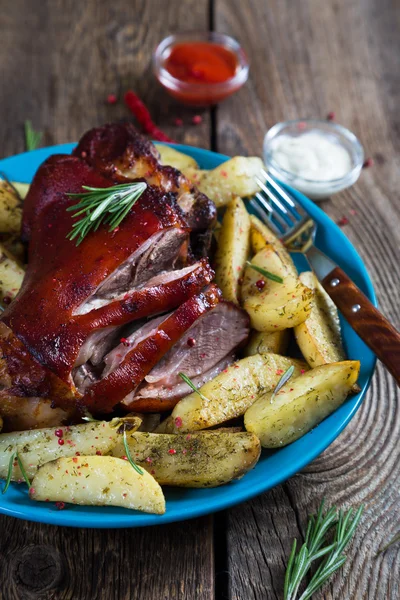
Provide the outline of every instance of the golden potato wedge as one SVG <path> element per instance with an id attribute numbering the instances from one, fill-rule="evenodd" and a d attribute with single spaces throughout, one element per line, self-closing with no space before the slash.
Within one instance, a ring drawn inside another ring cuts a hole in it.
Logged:
<path id="1" fill-rule="evenodd" d="M 160 154 L 159 162 L 163 165 L 168 165 L 173 167 L 183 172 L 186 168 L 192 168 L 197 169 L 198 165 L 195 159 L 188 155 L 176 150 L 170 146 L 156 143 L 155 145 L 157 149 Z"/>
<path id="2" fill-rule="evenodd" d="M 144 469 L 140 475 L 128 461 L 112 456 L 77 456 L 79 457 L 62 458 L 49 462 L 40 467 L 33 479 L 29 493 L 31 499 L 39 501 L 58 501 L 81 505 L 118 506 L 162 515 L 165 511 L 165 499 L 161 488 L 154 478 Z"/>
<path id="3" fill-rule="evenodd" d="M 121 419 L 114 419 L 110 422 L 93 422 L 67 427 L 47 428 L 0 434 L 0 478 L 6 478 L 11 456 L 17 451 L 29 478 L 33 477 L 40 466 L 57 458 L 75 456 L 77 452 L 84 456 L 98 453 L 105 454 L 109 453 L 116 444 L 121 436 L 118 432 L 118 426 L 125 421 Z M 22 475 L 18 466 L 14 465 L 12 476 L 13 481 L 22 479 Z M 140 426 L 141 419 L 129 419 L 130 426 L 135 430 Z M 58 443 L 60 438 L 55 432 L 62 432 L 63 446 Z"/>
<path id="4" fill-rule="evenodd" d="M 20 289 L 24 275 L 24 269 L 5 247 L 0 244 L 0 303 L 4 305 L 14 299 Z M 4 302 L 5 297 L 7 300 Z"/>
<path id="5" fill-rule="evenodd" d="M 245 356 L 250 356 L 256 354 L 274 353 L 275 354 L 285 354 L 289 343 L 290 335 L 290 330 L 288 329 L 272 332 L 264 332 L 252 331 L 248 342 L 243 352 Z"/>
<path id="6" fill-rule="evenodd" d="M 204 173 L 198 186 L 200 191 L 205 194 L 214 201 L 218 208 L 227 204 L 236 196 L 245 197 L 254 195 L 261 188 L 255 183 L 255 178 L 264 166 L 262 160 L 257 157 L 247 157 L 237 156 L 227 161 L 214 169 Z"/>
<path id="7" fill-rule="evenodd" d="M 160 433 L 178 433 L 194 431 L 208 428 L 225 422 L 235 417 L 242 415 L 260 395 L 275 388 L 281 376 L 292 364 L 295 368 L 295 375 L 300 375 L 302 371 L 308 368 L 305 362 L 273 354 L 257 354 L 240 360 L 230 366 L 223 372 L 200 388 L 200 393 L 194 392 L 178 402 L 169 418 L 162 422 L 155 432 Z"/>
<path id="8" fill-rule="evenodd" d="M 194 433 L 185 435 L 146 433 L 138 433 L 128 434 L 127 438 L 132 458 L 139 465 L 151 473 L 159 484 L 192 488 L 215 487 L 241 477 L 255 465 L 260 455 L 260 442 L 254 434 L 225 432 L 219 431 Z M 123 444 L 118 444 L 113 451 L 114 456 L 123 456 L 125 453 Z"/>
<path id="9" fill-rule="evenodd" d="M 305 321 L 311 312 L 313 295 L 313 291 L 301 283 L 298 277 L 293 275 L 287 265 L 271 245 L 267 245 L 255 255 L 251 262 L 254 265 L 264 269 L 282 278 L 282 283 L 270 280 L 249 266 L 245 269 L 241 293 L 243 306 L 250 317 L 252 327 L 258 331 L 269 332 L 277 331 L 293 327 Z M 259 290 L 258 283 L 262 279 L 265 283 L 263 288 Z"/>
<path id="10" fill-rule="evenodd" d="M 273 398 L 272 392 L 265 393 L 245 412 L 244 421 L 246 429 L 258 436 L 263 447 L 270 448 L 277 448 L 288 444 L 296 440 L 313 428 L 343 403 L 357 380 L 360 366 L 359 361 L 344 361 L 320 366 L 307 372 L 299 377 L 289 380 Z"/>
<path id="11" fill-rule="evenodd" d="M 274 249 L 278 254 L 284 264 L 286 265 L 288 273 L 295 275 L 297 275 L 297 270 L 289 253 L 281 241 L 268 227 L 268 226 L 255 216 L 250 214 L 251 230 L 250 235 L 251 247 L 253 254 L 257 254 L 261 250 L 267 245 L 272 245 Z"/>
<path id="12" fill-rule="evenodd" d="M 302 283 L 314 291 L 314 300 L 312 309 L 309 316 L 305 322 L 298 325 L 294 328 L 294 333 L 299 347 L 304 357 L 310 366 L 313 367 L 328 363 L 344 361 L 346 357 L 343 347 L 341 337 L 340 323 L 337 308 L 329 296 L 315 276 L 313 272 L 303 272 L 299 277 Z"/>
<path id="13" fill-rule="evenodd" d="M 24 261 L 25 257 L 25 249 L 23 244 L 21 241 L 19 234 L 0 234 L 0 243 L 19 264 L 22 265 Z"/>
<path id="14" fill-rule="evenodd" d="M 240 197 L 236 197 L 228 203 L 223 219 L 221 229 L 218 230 L 218 243 L 215 258 L 215 281 L 220 288 L 226 300 L 239 304 L 239 289 L 240 291 L 239 279 L 243 276 L 244 269 L 249 252 L 249 242 L 250 222 L 249 215 Z"/>
<path id="15" fill-rule="evenodd" d="M 203 177 L 203 176 L 209 171 L 200 169 L 197 167 L 193 167 L 189 166 L 182 169 L 182 172 L 187 178 L 191 182 L 196 186 L 198 187 Z"/>
<path id="16" fill-rule="evenodd" d="M 16 233 L 20 231 L 22 214 L 21 200 L 15 191 L 5 180 L 1 179 L 0 182 L 0 233 Z"/>
<path id="17" fill-rule="evenodd" d="M 22 200 L 24 200 L 30 188 L 30 184 L 12 181 L 11 183 L 12 185 L 16 190 Z"/>

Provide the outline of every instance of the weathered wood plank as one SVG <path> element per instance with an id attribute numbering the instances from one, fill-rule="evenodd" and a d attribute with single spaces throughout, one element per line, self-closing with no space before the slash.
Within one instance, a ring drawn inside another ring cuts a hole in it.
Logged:
<path id="1" fill-rule="evenodd" d="M 77 140 L 86 129 L 104 122 L 131 117 L 122 103 L 110 107 L 104 102 L 109 93 L 120 95 L 130 86 L 151 106 L 155 121 L 172 136 L 187 143 L 208 147 L 210 138 L 210 122 L 206 112 L 201 126 L 179 129 L 170 124 L 182 110 L 164 94 L 151 74 L 151 51 L 168 32 L 185 28 L 208 28 L 208 0 L 182 2 L 175 0 L 160 4 L 157 0 L 116 0 L 111 3 L 106 0 L 79 2 L 72 0 L 16 0 L 6 5 L 1 13 L 2 49 L 0 56 L 0 105 L 2 120 L 0 131 L 1 157 L 24 151 L 23 122 L 29 118 L 36 129 L 44 131 L 43 145 L 48 145 Z M 0 598 L 6 600 L 44 598 L 72 600 L 115 599 L 144 600 L 165 599 L 210 600 L 213 596 L 213 526 L 211 517 L 161 528 L 107 531 L 64 529 L 0 517 Z"/>
<path id="2" fill-rule="evenodd" d="M 335 221 L 346 215 L 351 221 L 344 230 L 358 249 L 372 276 L 382 311 L 398 326 L 400 321 L 399 300 L 400 219 L 399 210 L 399 144 L 398 127 L 399 84 L 398 59 L 400 48 L 398 3 L 393 0 L 377 3 L 359 0 L 353 2 L 308 0 L 294 4 L 288 0 L 242 2 L 238 0 L 216 0 L 215 27 L 238 38 L 247 50 L 251 60 L 251 78 L 246 88 L 218 108 L 218 150 L 228 154 L 261 154 L 264 132 L 277 121 L 311 116 L 323 118 L 331 111 L 335 111 L 337 120 L 358 133 L 368 155 L 374 157 L 375 167 L 363 172 L 357 185 L 322 205 Z M 399 394 L 391 377 L 379 366 L 364 404 L 350 425 L 330 448 L 302 473 L 283 485 L 253 501 L 229 511 L 227 540 L 229 597 L 233 600 L 282 598 L 284 570 L 292 538 L 303 532 L 307 513 L 315 509 L 324 495 L 330 503 L 348 506 L 366 502 L 366 514 L 350 553 L 349 563 L 316 598 L 336 599 L 397 599 L 400 594 L 399 582 L 400 546 L 394 547 L 384 555 L 374 558 L 378 548 L 400 530 L 400 501 L 398 493 L 400 474 L 398 441 L 400 433 Z"/>
<path id="3" fill-rule="evenodd" d="M 118 0 L 111 3 L 106 0 L 90 0 L 78 3 L 73 0 L 14 0 L 0 15 L 2 35 L 2 51 L 0 57 L 0 77 L 3 84 L 0 90 L 0 105 L 3 118 L 0 133 L 1 157 L 24 151 L 23 122 L 30 118 L 36 130 L 44 131 L 43 146 L 77 140 L 88 128 L 110 121 L 133 118 L 121 101 L 112 107 L 105 102 L 108 94 L 115 93 L 120 99 L 128 88 L 132 88 L 148 105 L 157 124 L 179 142 L 208 147 L 210 139 L 210 123 L 208 111 L 204 112 L 202 125 L 191 125 L 191 112 L 185 110 L 165 93 L 152 74 L 151 55 L 156 46 L 168 33 L 184 29 L 208 29 L 208 0 L 189 0 L 184 3 L 174 0 L 160 4 L 157 0 Z M 183 116 L 187 127 L 175 127 L 174 119 Z"/>

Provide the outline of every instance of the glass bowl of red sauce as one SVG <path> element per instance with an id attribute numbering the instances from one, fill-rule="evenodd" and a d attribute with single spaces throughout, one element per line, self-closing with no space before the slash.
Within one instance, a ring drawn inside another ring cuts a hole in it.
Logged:
<path id="1" fill-rule="evenodd" d="M 214 32 L 187 32 L 168 36 L 158 46 L 153 55 L 153 68 L 156 78 L 169 94 L 184 104 L 196 106 L 209 106 L 220 102 L 241 88 L 248 79 L 249 67 L 249 62 L 243 49 L 236 40 L 225 34 Z"/>

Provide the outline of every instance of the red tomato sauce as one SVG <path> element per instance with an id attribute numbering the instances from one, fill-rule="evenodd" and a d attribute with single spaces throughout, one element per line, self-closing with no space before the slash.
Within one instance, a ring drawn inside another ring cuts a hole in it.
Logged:
<path id="1" fill-rule="evenodd" d="M 228 48 L 218 44 L 210 42 L 189 42 L 185 43 L 180 43 L 173 46 L 169 55 L 166 59 L 163 66 L 173 77 L 187 83 L 202 84 L 209 84 L 222 83 L 234 77 L 238 65 L 238 61 L 235 53 Z"/>

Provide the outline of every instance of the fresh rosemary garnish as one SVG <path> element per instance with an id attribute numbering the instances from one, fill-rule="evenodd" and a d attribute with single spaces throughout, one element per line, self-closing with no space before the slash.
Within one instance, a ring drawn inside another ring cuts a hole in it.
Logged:
<path id="1" fill-rule="evenodd" d="M 272 273 L 259 266 L 255 265 L 249 261 L 246 261 L 247 266 L 251 267 L 251 268 L 265 277 L 271 280 L 279 283 L 283 283 L 283 279 L 279 276 Z"/>
<path id="2" fill-rule="evenodd" d="M 81 419 L 84 421 L 89 422 L 101 422 L 97 419 L 96 419 L 90 415 L 88 413 L 87 415 L 82 417 Z"/>
<path id="3" fill-rule="evenodd" d="M 346 512 L 333 507 L 323 514 L 324 506 L 323 500 L 317 514 L 310 517 L 307 527 L 305 541 L 296 555 L 297 540 L 294 540 L 286 572 L 284 588 L 284 600 L 309 600 L 315 592 L 321 588 L 330 576 L 340 568 L 346 560 L 346 555 L 342 553 L 350 541 L 360 520 L 363 510 L 363 505 L 355 512 L 352 508 Z M 299 587 L 314 561 L 323 558 L 302 594 L 298 596 Z M 333 541 L 327 541 L 328 533 L 334 532 Z"/>
<path id="4" fill-rule="evenodd" d="M 400 542 L 400 534 L 397 534 L 393 539 L 379 550 L 376 555 L 377 556 L 384 552 L 390 547 L 394 544 Z"/>
<path id="5" fill-rule="evenodd" d="M 295 369 L 294 365 L 291 365 L 281 377 L 278 382 L 271 396 L 270 401 L 272 403 L 276 395 L 292 376 Z"/>
<path id="6" fill-rule="evenodd" d="M 24 124 L 25 136 L 26 150 L 29 151 L 34 150 L 39 146 L 42 137 L 42 133 L 35 131 L 32 127 L 30 120 L 26 120 Z"/>
<path id="7" fill-rule="evenodd" d="M 132 467 L 141 475 L 143 475 L 144 471 L 134 462 L 131 456 L 129 446 L 127 440 L 126 431 L 124 428 L 123 435 L 123 442 L 126 455 L 127 458 Z"/>
<path id="8" fill-rule="evenodd" d="M 127 215 L 133 206 L 143 193 L 147 186 L 145 182 L 134 182 L 132 183 L 120 184 L 107 188 L 95 188 L 87 186 L 82 186 L 84 191 L 80 193 L 73 193 L 67 194 L 71 197 L 77 197 L 81 200 L 76 204 L 67 208 L 69 212 L 74 211 L 74 218 L 83 215 L 79 220 L 74 223 L 71 231 L 66 237 L 71 240 L 77 238 L 76 246 L 81 243 L 89 231 L 96 231 L 102 223 L 109 225 L 109 231 L 113 231 Z"/>
<path id="9" fill-rule="evenodd" d="M 208 402 L 208 400 L 200 391 L 188 376 L 181 372 L 178 374 L 181 378 L 193 391 L 194 392 L 198 394 L 203 400 Z"/>
<path id="10" fill-rule="evenodd" d="M 29 489 L 31 484 L 25 470 L 21 460 L 17 452 L 14 452 L 10 458 L 5 487 L 4 488 L 2 494 L 6 493 L 9 487 L 11 481 L 13 466 L 14 466 L 14 462 L 16 459 L 23 477 Z"/>

